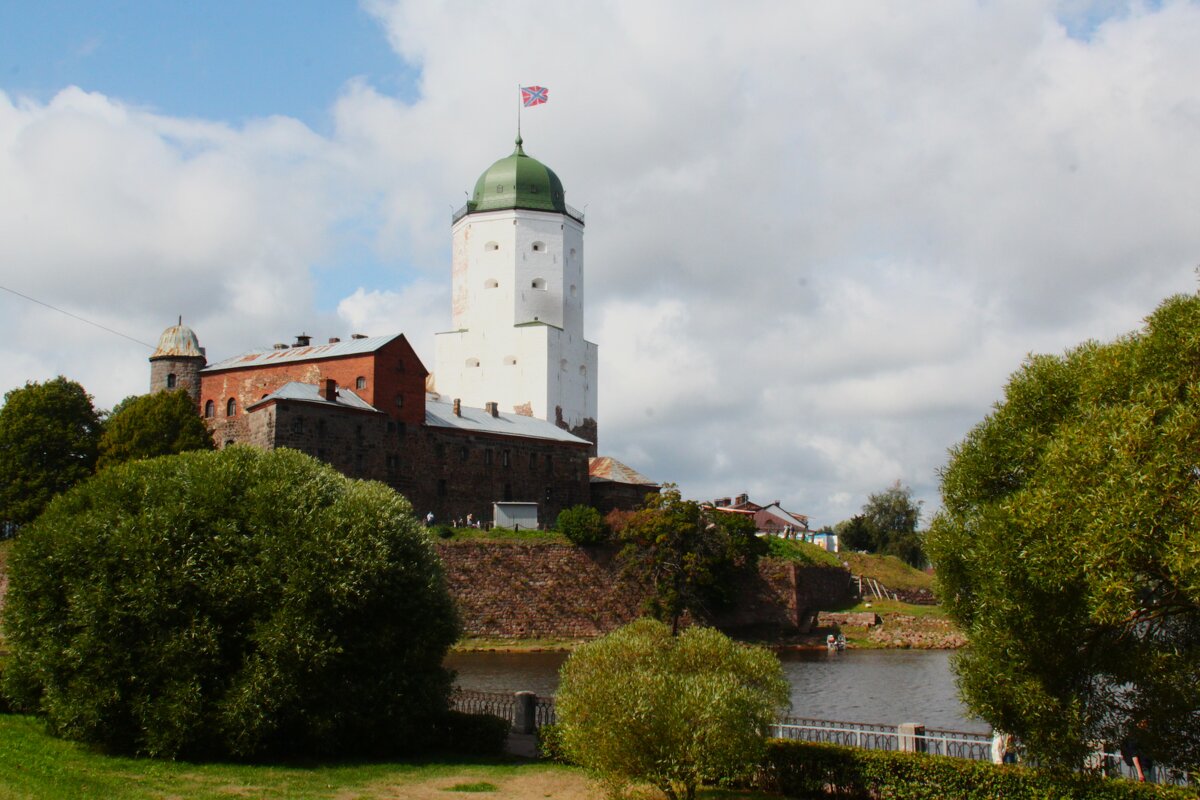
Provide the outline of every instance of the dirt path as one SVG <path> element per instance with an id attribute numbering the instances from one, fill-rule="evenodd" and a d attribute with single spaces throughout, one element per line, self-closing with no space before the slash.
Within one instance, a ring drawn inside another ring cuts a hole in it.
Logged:
<path id="1" fill-rule="evenodd" d="M 366 796 L 383 800 L 451 800 L 456 797 L 504 798 L 510 800 L 591 800 L 602 797 L 602 793 L 581 774 L 564 771 L 545 772 L 504 778 L 484 777 L 464 771 L 462 775 L 449 775 L 420 782 L 393 785 L 374 785 Z M 496 787 L 494 791 L 479 788 L 455 790 L 455 786 L 469 786 L 483 783 Z M 340 800 L 364 796 L 363 792 L 356 792 Z"/>

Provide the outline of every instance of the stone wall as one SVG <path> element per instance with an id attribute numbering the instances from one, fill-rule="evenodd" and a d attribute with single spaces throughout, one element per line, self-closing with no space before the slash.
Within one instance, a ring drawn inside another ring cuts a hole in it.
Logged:
<path id="1" fill-rule="evenodd" d="M 599 636 L 640 616 L 646 589 L 622 579 L 613 548 L 585 548 L 568 545 L 467 541 L 439 543 L 438 550 L 444 562 L 450 590 L 457 600 L 466 635 L 493 638 L 574 638 Z M 714 620 L 716 625 L 730 632 L 767 638 L 806 630 L 817 610 L 842 606 L 852 598 L 850 573 L 839 569 L 799 566 L 786 562 L 763 560 L 758 575 L 739 588 L 736 607 Z"/>

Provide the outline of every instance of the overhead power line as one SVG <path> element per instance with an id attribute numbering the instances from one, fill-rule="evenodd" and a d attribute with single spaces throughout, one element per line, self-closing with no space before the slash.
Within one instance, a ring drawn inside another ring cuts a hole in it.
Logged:
<path id="1" fill-rule="evenodd" d="M 17 291 L 1 285 L 0 289 L 47 308 L 110 333 L 142 345 L 153 350 L 155 346 L 134 338 L 126 334 L 52 305 Z"/>

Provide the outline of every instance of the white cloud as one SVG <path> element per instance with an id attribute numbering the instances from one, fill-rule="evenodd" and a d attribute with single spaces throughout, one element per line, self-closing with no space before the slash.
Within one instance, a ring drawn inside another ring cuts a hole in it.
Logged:
<path id="1" fill-rule="evenodd" d="M 523 114 L 526 150 L 558 171 L 573 205 L 587 210 L 588 335 L 600 345 L 601 449 L 700 498 L 750 491 L 830 524 L 853 513 L 871 493 L 900 478 L 933 508 L 944 452 L 982 417 L 1024 355 L 1130 331 L 1166 294 L 1194 289 L 1200 238 L 1193 216 L 1200 203 L 1200 48 L 1200 7 L 1193 3 L 961 2 L 828 4 L 676 2 L 573 5 L 414 2 L 367 2 L 402 60 L 421 69 L 418 99 L 406 104 L 357 79 L 331 100 L 332 134 L 320 137 L 294 120 L 267 117 L 241 126 L 153 115 L 111 98 L 67 88 L 46 105 L 0 95 L 0 260 L 4 283 L 146 339 L 183 312 L 214 356 L 280 340 L 287 333 L 405 332 L 432 369 L 432 332 L 449 325 L 449 215 L 482 171 L 511 148 L 518 83 L 550 86 L 550 103 Z M 5 296 L 0 376 L 8 385 L 61 371 L 80 379 L 108 404 L 144 384 L 144 352 Z M 315 265 L 352 278 L 361 254 L 396 270 L 341 297 L 317 297 Z"/>

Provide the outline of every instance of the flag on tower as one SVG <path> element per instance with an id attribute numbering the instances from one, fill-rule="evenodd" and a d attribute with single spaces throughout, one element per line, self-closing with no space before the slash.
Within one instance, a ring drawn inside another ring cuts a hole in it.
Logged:
<path id="1" fill-rule="evenodd" d="M 548 100 L 548 88 L 539 86 L 520 87 L 523 106 L 528 107 L 546 103 Z"/>

